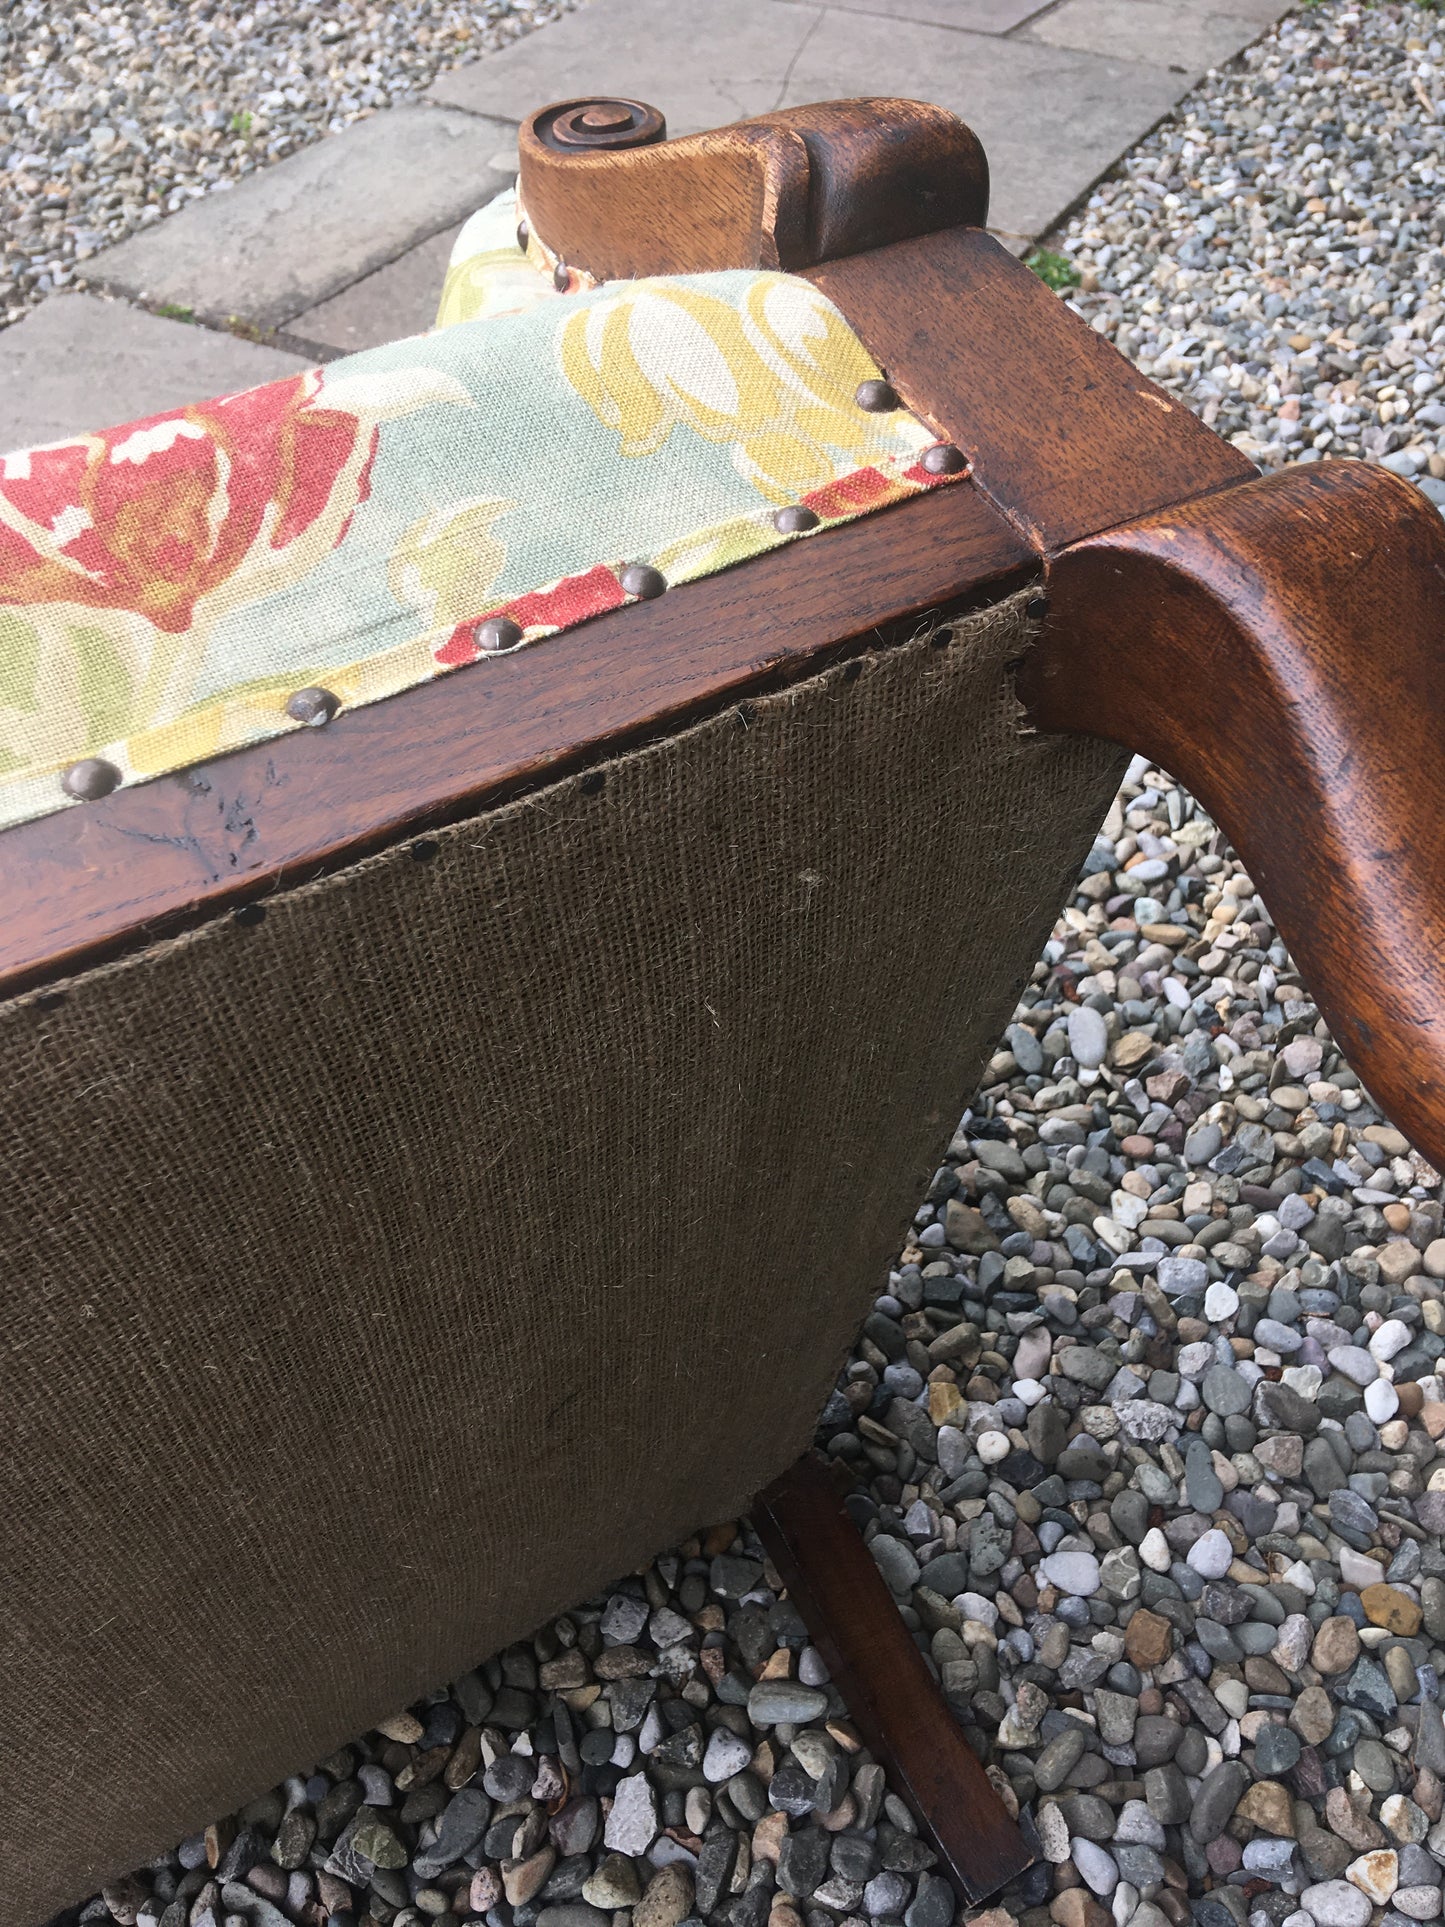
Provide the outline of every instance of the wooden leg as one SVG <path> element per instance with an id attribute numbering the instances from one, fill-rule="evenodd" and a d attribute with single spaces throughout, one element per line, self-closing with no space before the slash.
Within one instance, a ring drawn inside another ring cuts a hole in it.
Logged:
<path id="1" fill-rule="evenodd" d="M 810 1452 L 760 1496 L 752 1521 L 832 1674 L 855 1722 L 895 1790 L 909 1803 L 965 1903 L 976 1903 L 1028 1868 L 1037 1857 L 1006 1810 L 951 1714 L 860 1535 L 846 1511 L 825 1459 Z"/>

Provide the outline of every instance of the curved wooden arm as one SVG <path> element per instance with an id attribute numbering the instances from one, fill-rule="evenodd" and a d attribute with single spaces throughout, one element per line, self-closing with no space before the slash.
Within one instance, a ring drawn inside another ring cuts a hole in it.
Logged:
<path id="1" fill-rule="evenodd" d="M 1397 1123 L 1439 1168 L 1445 1169 L 1445 528 L 1436 509 L 1412 487 L 1382 469 L 1344 462 L 1290 470 L 1161 511 L 1068 548 L 1050 566 L 1046 637 L 1020 670 L 1020 693 L 1039 729 L 1099 734 L 1147 754 L 1187 783 L 1232 839 L 1352 1066 Z"/>
<path id="2" fill-rule="evenodd" d="M 946 110 L 914 101 L 887 98 L 840 101 L 795 108 L 668 143 L 662 115 L 644 103 L 596 99 L 553 103 L 524 121 L 519 138 L 521 200 L 539 235 L 559 258 L 601 279 L 746 267 L 797 269 L 956 225 L 982 225 L 987 213 L 988 171 L 982 147 L 969 128 Z"/>

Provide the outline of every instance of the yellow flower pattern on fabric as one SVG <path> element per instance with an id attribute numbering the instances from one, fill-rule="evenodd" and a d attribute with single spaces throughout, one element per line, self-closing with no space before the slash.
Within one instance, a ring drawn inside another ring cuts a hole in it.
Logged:
<path id="1" fill-rule="evenodd" d="M 711 442 L 731 444 L 735 467 L 771 503 L 789 502 L 869 460 L 879 439 L 876 422 L 857 407 L 857 386 L 877 373 L 874 363 L 833 306 L 808 283 L 778 274 L 758 274 L 736 306 L 694 286 L 659 280 L 620 285 L 615 294 L 569 316 L 559 334 L 559 359 L 566 378 L 599 419 L 617 434 L 624 457 L 645 458 L 662 448 L 676 428 L 685 428 Z M 919 424 L 911 423 L 920 451 L 932 439 Z"/>
<path id="2" fill-rule="evenodd" d="M 523 216 L 514 190 L 505 191 L 467 220 L 454 242 L 436 319 L 437 328 L 446 328 L 463 322 L 525 312 L 557 297 L 556 262 L 534 233 L 529 236 L 525 251 L 518 244 L 518 229 Z M 567 292 L 577 287 L 594 285 L 590 278 L 569 269 Z"/>
<path id="3" fill-rule="evenodd" d="M 467 501 L 421 518 L 408 529 L 389 560 L 389 581 L 397 600 L 423 609 L 430 625 L 455 625 L 475 615 L 506 563 L 506 547 L 492 532 L 491 523 L 516 504 L 506 499 L 487 498 Z"/>

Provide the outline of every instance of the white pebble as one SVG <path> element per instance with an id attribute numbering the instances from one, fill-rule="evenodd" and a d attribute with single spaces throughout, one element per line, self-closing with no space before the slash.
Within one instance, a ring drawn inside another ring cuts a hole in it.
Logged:
<path id="1" fill-rule="evenodd" d="M 1411 1337 L 1410 1329 L 1402 1320 L 1391 1318 L 1381 1323 L 1370 1339 L 1368 1349 L 1377 1361 L 1388 1361 L 1409 1344 Z"/>
<path id="2" fill-rule="evenodd" d="M 1442 1893 L 1439 1886 L 1432 1884 L 1397 1888 L 1393 1896 L 1393 1904 L 1396 1910 L 1409 1919 L 1425 1922 L 1438 1920 L 1442 1910 Z"/>
<path id="3" fill-rule="evenodd" d="M 1214 1579 L 1223 1577 L 1233 1560 L 1233 1548 L 1227 1535 L 1219 1528 L 1212 1528 L 1201 1536 L 1190 1549 L 1186 1557 L 1188 1566 L 1205 1578 Z"/>
<path id="4" fill-rule="evenodd" d="M 1352 1547 L 1342 1544 L 1337 1559 L 1342 1579 L 1347 1586 L 1358 1589 L 1379 1582 L 1383 1575 L 1383 1567 Z"/>
<path id="5" fill-rule="evenodd" d="M 1163 1533 L 1158 1527 L 1151 1527 L 1145 1534 L 1138 1548 L 1140 1558 L 1149 1569 L 1158 1573 L 1166 1573 L 1169 1569 L 1172 1558 L 1170 1549 Z"/>
<path id="6" fill-rule="evenodd" d="M 1304 1908 L 1318 1927 L 1367 1927 L 1373 1913 L 1373 1905 L 1369 1897 L 1346 1880 L 1332 1880 L 1306 1887 L 1301 1896 Z"/>
<path id="7" fill-rule="evenodd" d="M 1112 1893 L 1119 1880 L 1118 1870 L 1111 1856 L 1098 1844 L 1083 1838 L 1075 1838 L 1072 1844 L 1072 1855 L 1076 1868 L 1087 1886 L 1101 1899 L 1107 1899 Z"/>
<path id="8" fill-rule="evenodd" d="M 1036 1817 L 1036 1824 L 1044 1859 L 1052 1865 L 1063 1865 L 1069 1858 L 1070 1840 L 1067 1823 L 1059 1806 L 1051 1801 L 1039 1807 Z"/>
<path id="9" fill-rule="evenodd" d="M 1399 1408 L 1399 1398 L 1394 1386 L 1382 1377 L 1365 1387 L 1363 1401 L 1366 1413 L 1374 1424 L 1381 1426 L 1393 1417 Z"/>
<path id="10" fill-rule="evenodd" d="M 986 1465 L 1000 1463 L 1012 1449 L 1010 1441 L 1005 1433 L 994 1431 L 987 1431 L 980 1434 L 975 1442 L 975 1449 L 982 1463 Z"/>
<path id="11" fill-rule="evenodd" d="M 1203 1308 L 1206 1319 L 1213 1323 L 1220 1323 L 1232 1318 L 1239 1308 L 1239 1294 L 1230 1286 L 1222 1281 L 1215 1281 L 1210 1284 L 1205 1294 Z"/>
<path id="12" fill-rule="evenodd" d="M 1301 1613 L 1287 1616 L 1279 1628 L 1277 1641 L 1271 1655 L 1277 1665 L 1288 1673 L 1296 1673 L 1307 1659 L 1313 1642 L 1314 1628 L 1306 1616 Z"/>
<path id="13" fill-rule="evenodd" d="M 1098 1592 L 1101 1581 L 1099 1562 L 1093 1554 L 1083 1549 L 1063 1548 L 1042 1560 L 1039 1570 L 1045 1581 L 1065 1594 L 1088 1597 Z"/>

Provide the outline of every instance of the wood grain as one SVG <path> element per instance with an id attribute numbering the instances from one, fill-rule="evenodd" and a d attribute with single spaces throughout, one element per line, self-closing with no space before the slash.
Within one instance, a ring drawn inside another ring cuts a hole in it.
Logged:
<path id="1" fill-rule="evenodd" d="M 317 728 L 304 730 L 7 830 L 0 837 L 0 993 L 33 985 L 325 869 L 608 755 L 648 733 L 695 719 L 784 673 L 803 674 L 854 640 L 938 606 L 1001 593 L 1025 580 L 1037 559 L 966 480 L 778 549 L 734 569 L 611 613 L 525 651 L 475 664 Z"/>
<path id="2" fill-rule="evenodd" d="M 531 223 L 552 253 L 602 279 L 744 267 L 793 269 L 896 239 L 987 218 L 988 172 L 980 143 L 962 122 L 941 108 L 910 101 L 879 99 L 833 102 L 792 109 L 679 140 L 611 150 L 559 145 L 549 134 L 559 115 L 572 114 L 583 102 L 552 103 L 523 123 L 519 138 L 521 197 Z"/>
<path id="3" fill-rule="evenodd" d="M 1019 688 L 1039 729 L 1099 734 L 1148 755 L 1185 782 L 1230 836 L 1349 1062 L 1391 1118 L 1438 1167 L 1445 1170 L 1445 566 L 1445 527 L 1437 510 L 1414 488 L 1381 468 L 1343 462 L 1291 469 L 1094 537 L 1061 555 L 1051 566 L 1049 632 L 1022 669 Z"/>
<path id="4" fill-rule="evenodd" d="M 986 233 L 958 226 L 945 233 L 899 241 L 868 255 L 809 268 L 807 274 L 841 309 L 907 402 L 968 454 L 976 480 L 1034 546 L 1049 551 L 1174 502 L 1246 480 L 1256 472 L 1246 458 L 1203 426 L 1184 405 L 1149 381 Z"/>
<path id="5" fill-rule="evenodd" d="M 976 1903 L 1028 1868 L 1036 1856 L 995 1791 L 956 1722 L 847 1511 L 825 1460 L 810 1452 L 760 1496 L 751 1518 L 766 1549 L 820 1651 L 854 1721 L 898 1794 L 908 1801 L 965 1903 Z"/>

